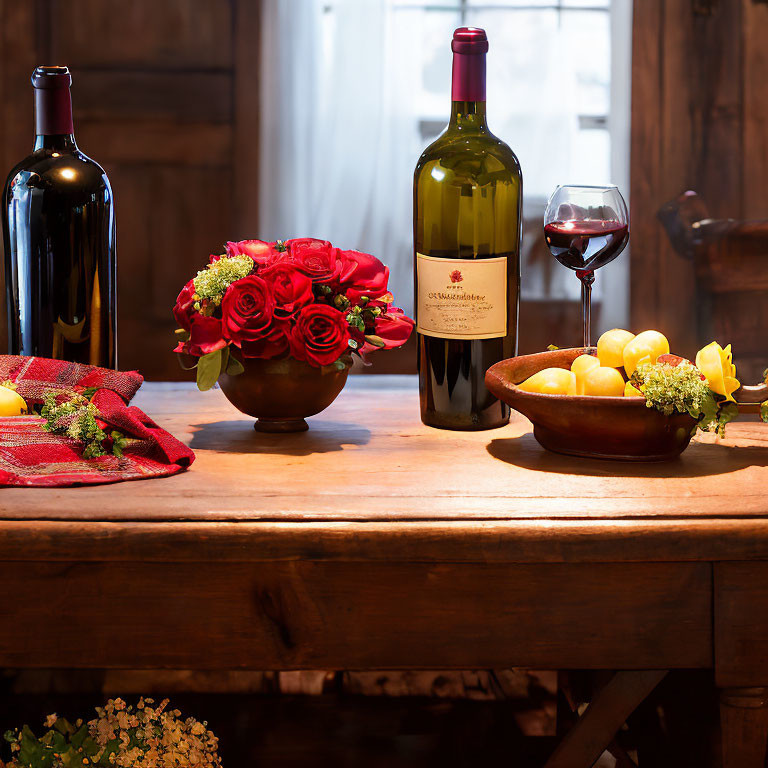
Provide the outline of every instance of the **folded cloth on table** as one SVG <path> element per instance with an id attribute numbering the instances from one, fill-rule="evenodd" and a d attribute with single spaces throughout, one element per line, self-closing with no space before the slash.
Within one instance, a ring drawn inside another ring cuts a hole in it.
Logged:
<path id="1" fill-rule="evenodd" d="M 82 364 L 44 358 L 0 355 L 0 382 L 10 380 L 29 406 L 43 403 L 46 392 L 54 391 L 65 397 L 96 390 L 91 399 L 99 412 L 99 418 L 107 424 L 106 432 L 116 430 L 128 438 L 123 457 L 109 455 L 86 459 L 82 457 L 82 444 L 64 435 L 52 434 L 43 429 L 44 419 L 38 416 L 0 417 L 0 486 L 62 486 L 106 483 L 172 475 L 188 467 L 195 460 L 192 450 L 161 428 L 137 407 L 127 405 L 143 383 L 143 377 L 136 372 L 121 372 Z"/>

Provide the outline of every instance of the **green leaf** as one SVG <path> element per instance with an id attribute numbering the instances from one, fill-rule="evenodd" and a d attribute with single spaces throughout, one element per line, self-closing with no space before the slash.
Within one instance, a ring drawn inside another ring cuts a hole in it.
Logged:
<path id="1" fill-rule="evenodd" d="M 82 745 L 83 752 L 86 756 L 91 757 L 99 752 L 99 747 L 95 740 L 89 735 L 88 735 L 83 742 Z"/>
<path id="2" fill-rule="evenodd" d="M 85 740 L 89 735 L 88 729 L 86 725 L 83 725 L 72 735 L 71 740 L 71 744 L 75 749 L 79 749 L 83 744 Z"/>
<path id="3" fill-rule="evenodd" d="M 243 373 L 245 369 L 241 361 L 234 356 L 235 355 L 230 354 L 227 362 L 226 369 L 226 373 L 231 376 L 239 375 Z"/>
<path id="4" fill-rule="evenodd" d="M 760 416 L 763 422 L 768 422 L 768 401 L 766 401 L 761 404 L 760 409 Z"/>
<path id="5" fill-rule="evenodd" d="M 111 754 L 117 754 L 119 751 L 120 743 L 119 739 L 115 738 L 107 742 L 103 752 L 99 760 L 99 765 L 104 766 L 110 766 L 111 764 L 109 758 Z"/>
<path id="6" fill-rule="evenodd" d="M 385 346 L 384 340 L 380 337 L 376 335 L 365 335 L 365 340 L 369 343 L 376 347 L 381 348 Z"/>
<path id="7" fill-rule="evenodd" d="M 718 417 L 718 433 L 721 437 L 725 437 L 725 428 L 726 424 L 738 418 L 739 414 L 737 403 L 731 402 L 726 402 L 721 405 Z"/>
<path id="8" fill-rule="evenodd" d="M 199 358 L 197 369 L 197 386 L 200 391 L 206 391 L 212 389 L 216 383 L 221 372 L 222 364 L 222 350 L 218 349 Z"/>
<path id="9" fill-rule="evenodd" d="M 560 349 L 557 345 L 551 344 L 547 346 L 547 350 L 550 351 L 556 351 Z"/>

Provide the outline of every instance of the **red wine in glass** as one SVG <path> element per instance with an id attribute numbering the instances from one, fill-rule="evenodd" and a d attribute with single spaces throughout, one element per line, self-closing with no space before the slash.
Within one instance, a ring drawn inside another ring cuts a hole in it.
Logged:
<path id="1" fill-rule="evenodd" d="M 561 264 L 574 270 L 583 271 L 593 271 L 607 264 L 619 255 L 628 241 L 628 226 L 616 220 L 587 220 L 577 221 L 551 221 L 544 228 L 546 242 L 552 254 Z"/>
<path id="2" fill-rule="evenodd" d="M 590 347 L 591 286 L 595 278 L 595 270 L 609 263 L 621 253 L 629 240 L 628 213 L 626 204 L 617 187 L 613 186 L 585 186 L 568 185 L 557 187 L 548 202 L 544 217 L 544 228 L 545 240 L 552 254 L 561 264 L 574 270 L 582 285 L 583 329 L 583 347 Z"/>

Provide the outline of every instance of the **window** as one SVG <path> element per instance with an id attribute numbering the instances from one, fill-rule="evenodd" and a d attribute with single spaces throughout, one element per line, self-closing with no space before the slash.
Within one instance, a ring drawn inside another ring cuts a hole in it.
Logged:
<path id="1" fill-rule="evenodd" d="M 524 174 L 526 210 L 531 216 L 543 211 L 544 201 L 557 184 L 572 180 L 582 183 L 599 183 L 609 181 L 611 150 L 608 126 L 610 108 L 611 38 L 609 0 L 427 0 L 393 0 L 398 26 L 418 25 L 422 30 L 423 47 L 420 52 L 420 85 L 416 99 L 421 140 L 427 144 L 444 128 L 450 97 L 451 50 L 448 43 L 456 26 L 478 26 L 487 29 L 489 37 L 488 82 L 489 125 L 494 132 L 512 146 L 520 160 Z"/>
<path id="2" fill-rule="evenodd" d="M 579 282 L 544 251 L 541 220 L 547 198 L 557 184 L 615 182 L 627 194 L 631 0 L 292 0 L 263 0 L 261 101 L 260 233 L 263 238 L 317 235 L 345 247 L 370 251 L 389 264 L 395 299 L 408 311 L 412 310 L 412 173 L 420 153 L 445 125 L 450 111 L 452 32 L 458 25 L 481 26 L 489 32 L 488 113 L 490 129 L 512 147 L 521 161 L 524 180 L 523 300 L 578 300 Z M 627 253 L 601 271 L 593 293 L 604 323 L 612 327 L 627 323 L 628 258 Z"/>

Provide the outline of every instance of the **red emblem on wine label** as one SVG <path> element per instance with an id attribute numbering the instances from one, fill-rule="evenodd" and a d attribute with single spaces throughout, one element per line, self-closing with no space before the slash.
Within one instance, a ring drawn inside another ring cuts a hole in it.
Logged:
<path id="1" fill-rule="evenodd" d="M 461 271 L 457 269 L 458 270 L 453 270 L 450 274 L 450 279 L 452 283 L 457 283 L 462 281 L 463 277 Z"/>

